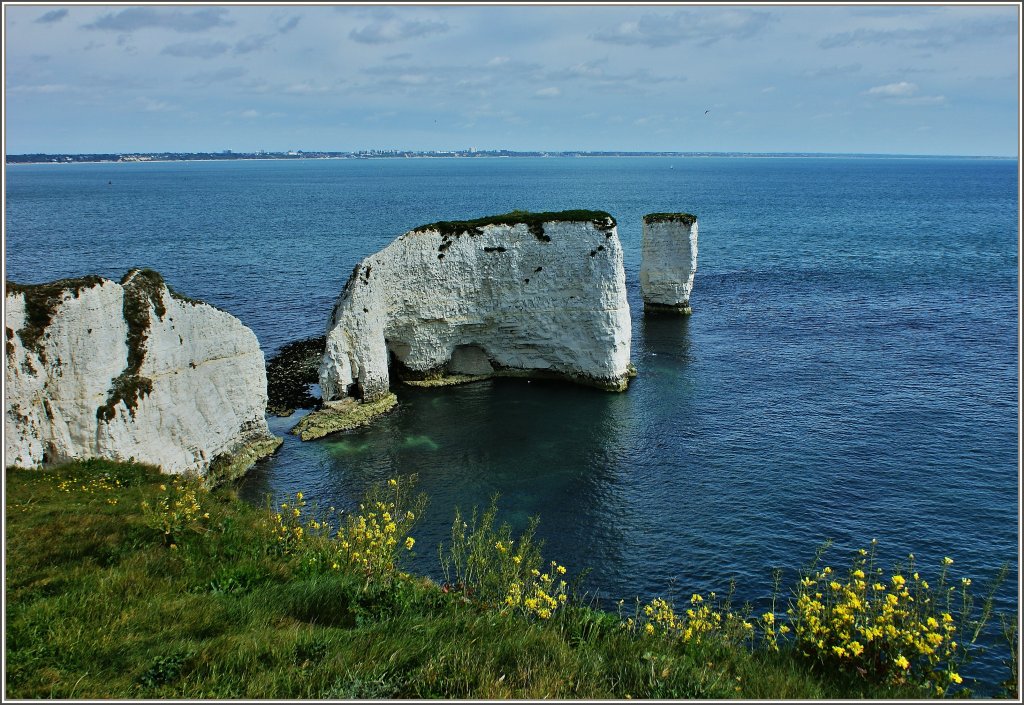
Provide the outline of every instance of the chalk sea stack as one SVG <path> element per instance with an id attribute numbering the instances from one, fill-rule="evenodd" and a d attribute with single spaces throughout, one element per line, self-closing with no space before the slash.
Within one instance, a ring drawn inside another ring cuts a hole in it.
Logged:
<path id="1" fill-rule="evenodd" d="M 213 482 L 240 475 L 259 458 L 272 453 L 282 441 L 270 434 L 264 414 L 267 401 L 265 359 L 253 332 L 230 314 L 172 291 L 156 271 L 133 269 L 119 283 L 94 276 L 35 285 L 6 284 L 5 452 L 8 465 L 32 466 L 94 457 L 122 461 L 131 459 L 160 466 L 167 473 L 195 472 Z"/>
<path id="2" fill-rule="evenodd" d="M 643 225 L 640 278 L 641 290 L 645 311 L 687 314 L 691 313 L 690 298 L 697 265 L 698 219 L 690 213 L 653 213 L 644 216 Z"/>
<path id="3" fill-rule="evenodd" d="M 498 377 L 558 378 L 613 391 L 624 391 L 634 371 L 630 362 L 631 327 L 622 252 L 614 218 L 602 211 L 573 211 L 534 213 L 518 212 L 466 221 L 440 222 L 412 229 L 355 267 L 333 309 L 328 328 L 326 347 L 319 378 L 325 408 L 312 414 L 295 431 L 306 438 L 330 433 L 334 424 L 327 417 L 336 411 L 341 422 L 359 405 L 376 405 L 383 413 L 395 404 L 390 390 L 392 373 L 409 385 L 438 386 Z"/>

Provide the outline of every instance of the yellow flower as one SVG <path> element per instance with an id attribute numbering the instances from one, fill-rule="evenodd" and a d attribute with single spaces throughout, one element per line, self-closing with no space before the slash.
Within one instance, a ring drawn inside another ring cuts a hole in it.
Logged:
<path id="1" fill-rule="evenodd" d="M 397 487 L 397 480 L 393 479 L 389 479 L 388 482 L 388 486 L 391 487 Z"/>
<path id="2" fill-rule="evenodd" d="M 960 684 L 963 682 L 963 678 L 959 674 L 955 672 L 950 672 L 949 676 L 952 683 Z"/>
<path id="3" fill-rule="evenodd" d="M 864 579 L 865 578 L 865 574 L 862 570 L 858 569 L 852 573 L 853 577 L 860 579 Z"/>
<path id="4" fill-rule="evenodd" d="M 513 561 L 516 565 L 520 564 L 522 560 L 521 556 L 517 555 L 513 557 Z"/>
<path id="5" fill-rule="evenodd" d="M 406 538 L 405 543 L 405 548 L 410 551 L 413 547 L 415 543 L 415 539 L 411 536 Z"/>
<path id="6" fill-rule="evenodd" d="M 296 498 L 301 501 L 304 497 L 303 493 L 301 491 L 296 493 Z"/>
<path id="7" fill-rule="evenodd" d="M 560 574 L 564 575 L 566 572 L 566 568 L 563 566 L 558 566 L 556 571 Z"/>
<path id="8" fill-rule="evenodd" d="M 891 577 L 891 580 L 893 584 L 899 587 L 905 584 L 905 578 L 898 574 Z"/>
<path id="9" fill-rule="evenodd" d="M 648 635 L 653 634 L 654 634 L 655 630 L 654 624 L 648 623 L 645 626 L 645 631 Z"/>
<path id="10" fill-rule="evenodd" d="M 896 665 L 905 670 L 909 669 L 910 664 L 904 655 L 899 655 L 895 662 Z"/>
<path id="11" fill-rule="evenodd" d="M 944 557 L 943 560 L 943 564 L 948 566 L 953 564 L 953 560 L 949 557 Z"/>
<path id="12" fill-rule="evenodd" d="M 158 486 L 161 491 L 166 491 L 167 489 L 166 485 L 162 484 Z"/>
<path id="13" fill-rule="evenodd" d="M 763 615 L 763 619 L 765 623 L 770 625 L 774 623 L 775 619 L 775 615 L 771 612 L 768 612 Z"/>
<path id="14" fill-rule="evenodd" d="M 962 583 L 964 587 L 970 586 L 972 582 L 971 579 L 967 578 L 962 578 Z"/>

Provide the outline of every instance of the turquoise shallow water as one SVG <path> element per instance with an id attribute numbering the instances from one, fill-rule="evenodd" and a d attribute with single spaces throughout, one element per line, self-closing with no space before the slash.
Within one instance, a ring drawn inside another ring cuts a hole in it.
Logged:
<path id="1" fill-rule="evenodd" d="M 241 490 L 251 501 L 299 490 L 320 503 L 351 507 L 370 483 L 414 471 L 433 502 L 418 532 L 416 569 L 437 575 L 436 543 L 446 535 L 455 504 L 467 509 L 500 492 L 504 516 L 518 526 L 538 513 L 547 554 L 576 571 L 591 568 L 586 587 L 605 599 L 726 589 L 734 577 L 740 599 L 766 600 L 775 566 L 791 577 L 826 537 L 836 539 L 832 562 L 843 564 L 851 551 L 877 537 L 883 557 L 900 558 L 913 551 L 928 575 L 945 554 L 955 558 L 954 573 L 985 581 L 1006 561 L 1013 577 L 999 594 L 1002 606 L 1016 609 L 1018 537 L 1018 297 L 1017 162 L 998 160 L 930 159 L 591 158 L 185 163 L 7 167 L 7 278 L 35 282 L 93 272 L 117 278 L 131 266 L 152 266 L 179 290 L 227 309 L 254 329 L 268 355 L 290 340 L 322 332 L 334 299 L 355 263 L 418 224 L 512 210 L 603 209 L 617 217 L 625 254 L 638 376 L 624 395 L 561 384 L 504 380 L 438 390 L 398 389 L 400 409 L 372 427 L 305 444 L 287 435 L 283 450 L 250 473 Z M 687 210 L 700 216 L 700 256 L 689 319 L 644 318 L 638 295 L 640 217 L 649 211 Z M 269 421 L 279 435 L 295 424 L 296 417 Z M 991 653 L 980 666 L 992 674 L 1002 654 Z"/>

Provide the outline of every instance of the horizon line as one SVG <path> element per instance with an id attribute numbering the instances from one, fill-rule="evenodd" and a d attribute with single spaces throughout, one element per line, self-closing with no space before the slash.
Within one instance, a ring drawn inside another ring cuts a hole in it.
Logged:
<path id="1" fill-rule="evenodd" d="M 533 156 L 538 154 L 555 156 L 573 154 L 586 155 L 673 156 L 712 155 L 717 156 L 743 155 L 756 156 L 817 156 L 902 157 L 935 158 L 947 157 L 1005 159 L 1019 159 L 1019 155 L 931 153 L 802 151 L 690 150 L 559 149 L 507 149 L 503 148 L 483 149 L 468 148 L 460 149 L 364 149 L 340 150 L 325 149 L 303 150 L 291 149 L 270 151 L 266 150 L 241 151 L 223 150 L 178 151 L 172 150 L 148 151 L 38 152 L 5 153 L 5 161 L 11 158 L 26 157 L 144 156 L 167 155 L 216 155 L 222 158 L 267 155 L 299 156 L 324 154 L 335 155 L 374 155 L 378 157 L 393 157 L 410 154 L 419 155 L 484 155 L 498 153 L 509 155 Z"/>

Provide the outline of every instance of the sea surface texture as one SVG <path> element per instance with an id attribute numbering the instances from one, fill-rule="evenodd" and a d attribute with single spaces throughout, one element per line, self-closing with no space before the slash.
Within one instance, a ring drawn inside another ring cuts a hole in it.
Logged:
<path id="1" fill-rule="evenodd" d="M 254 503 L 300 491 L 319 505 L 352 508 L 371 483 L 413 472 L 432 502 L 418 530 L 413 569 L 439 577 L 436 544 L 447 536 L 456 504 L 466 512 L 499 494 L 503 517 L 519 527 L 538 514 L 546 556 L 587 575 L 583 586 L 604 601 L 729 590 L 762 610 L 771 594 L 772 569 L 782 568 L 784 592 L 824 539 L 835 539 L 828 564 L 846 567 L 853 551 L 875 539 L 884 562 L 914 554 L 924 577 L 936 578 L 943 555 L 954 558 L 951 577 L 971 576 L 979 593 L 1005 561 L 1012 571 L 999 594 L 999 608 L 1016 610 L 1018 534 L 1018 193 L 1017 161 L 931 158 L 719 158 L 395 159 L 7 166 L 6 277 L 23 284 L 94 273 L 117 279 L 132 267 L 153 267 L 177 290 L 225 309 L 254 330 L 268 357 L 289 341 L 324 332 L 332 305 L 354 265 L 412 227 L 436 221 L 527 210 L 600 209 L 615 215 L 625 255 L 637 377 L 623 395 L 564 384 L 503 380 L 435 390 L 397 388 L 400 407 L 370 427 L 303 444 L 290 435 L 277 455 L 252 470 L 241 490 Z M 699 258 L 689 317 L 644 317 L 639 291 L 641 217 L 659 211 L 688 211 L 700 218 Z M 1007 647 L 996 643 L 976 668 L 1000 678 Z M 301 413 L 269 422 L 278 436 L 295 424 Z"/>

